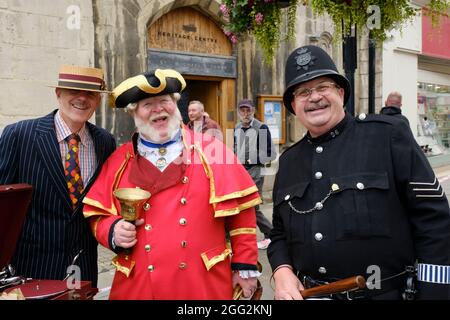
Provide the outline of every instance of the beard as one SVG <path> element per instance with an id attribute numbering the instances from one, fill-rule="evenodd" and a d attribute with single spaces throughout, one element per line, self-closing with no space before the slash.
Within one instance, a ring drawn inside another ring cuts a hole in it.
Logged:
<path id="1" fill-rule="evenodd" d="M 169 140 L 180 127 L 180 122 L 182 121 L 182 117 L 180 112 L 177 107 L 173 114 L 163 113 L 158 115 L 157 117 L 164 116 L 168 116 L 168 122 L 167 129 L 162 131 L 161 130 L 157 130 L 150 125 L 152 118 L 147 119 L 149 120 L 144 121 L 139 118 L 135 116 L 134 118 L 135 124 L 139 133 L 142 134 L 145 139 L 151 141 L 155 143 L 163 143 Z"/>

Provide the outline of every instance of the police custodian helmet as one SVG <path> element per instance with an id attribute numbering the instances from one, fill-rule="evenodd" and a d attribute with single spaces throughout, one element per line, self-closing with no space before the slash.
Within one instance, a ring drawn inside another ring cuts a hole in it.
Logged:
<path id="1" fill-rule="evenodd" d="M 295 113 L 291 105 L 293 98 L 293 92 L 296 86 L 300 84 L 314 79 L 319 77 L 326 76 L 334 80 L 345 91 L 344 100 L 344 106 L 346 103 L 350 95 L 351 89 L 350 83 L 346 77 L 338 73 L 336 66 L 332 59 L 324 50 L 317 46 L 307 45 L 296 49 L 291 53 L 287 60 L 285 70 L 285 91 L 283 97 L 284 106 L 293 114 Z"/>

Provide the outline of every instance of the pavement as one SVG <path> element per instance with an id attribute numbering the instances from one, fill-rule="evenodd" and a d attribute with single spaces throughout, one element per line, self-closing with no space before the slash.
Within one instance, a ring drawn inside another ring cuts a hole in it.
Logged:
<path id="1" fill-rule="evenodd" d="M 98 251 L 99 255 L 98 260 L 99 277 L 98 282 L 99 293 L 94 298 L 94 300 L 107 300 L 109 295 L 110 288 L 114 274 L 114 268 L 111 264 L 111 260 L 116 254 L 100 245 L 99 244 Z M 272 287 L 270 283 L 271 271 L 266 252 L 266 250 L 258 250 L 259 254 L 259 261 L 262 265 L 263 269 L 262 275 L 259 279 L 263 287 L 263 292 L 261 300 L 273 300 L 274 294 Z M 443 188 L 448 198 L 450 194 L 450 165 L 449 165 L 437 168 L 434 168 L 435 173 Z M 272 221 L 272 203 L 267 202 L 261 205 L 260 209 L 269 220 Z M 257 239 L 260 240 L 264 238 L 257 228 Z M 264 199 L 270 198 L 268 194 L 266 198 L 264 194 Z"/>

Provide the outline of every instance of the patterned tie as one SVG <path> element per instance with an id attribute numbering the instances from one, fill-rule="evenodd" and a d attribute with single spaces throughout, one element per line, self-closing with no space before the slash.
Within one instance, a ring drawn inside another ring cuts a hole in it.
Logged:
<path id="1" fill-rule="evenodd" d="M 64 171 L 66 179 L 71 201 L 74 208 L 75 208 L 80 197 L 83 191 L 83 182 L 81 176 L 81 172 L 79 162 L 79 146 L 80 138 L 77 133 L 73 133 L 65 139 L 67 141 L 69 150 L 66 156 L 65 167 Z"/>

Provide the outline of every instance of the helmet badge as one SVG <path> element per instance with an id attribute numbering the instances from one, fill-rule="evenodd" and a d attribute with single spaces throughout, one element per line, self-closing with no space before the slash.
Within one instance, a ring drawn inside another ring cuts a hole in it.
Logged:
<path id="1" fill-rule="evenodd" d="M 311 55 L 311 51 L 310 53 L 307 48 L 303 48 L 297 51 L 298 56 L 295 57 L 295 61 L 297 65 L 297 70 L 303 69 L 305 71 L 309 69 L 309 66 L 313 66 L 314 65 L 314 61 L 316 57 Z"/>

